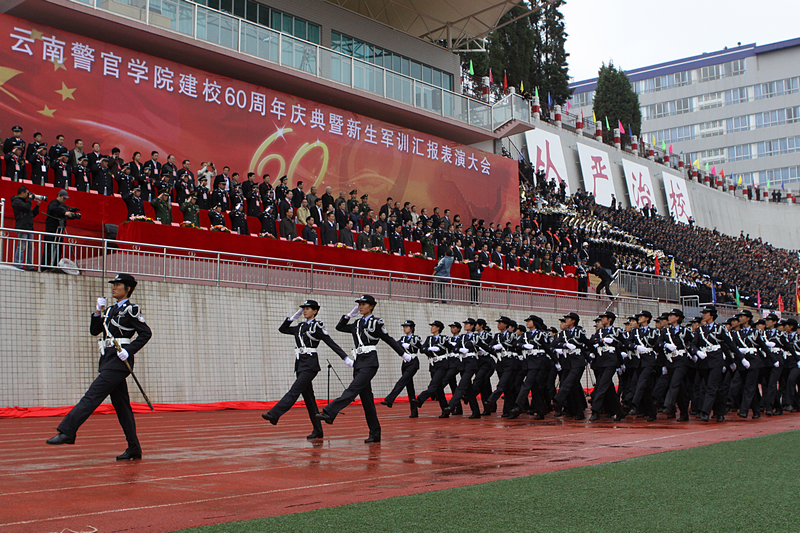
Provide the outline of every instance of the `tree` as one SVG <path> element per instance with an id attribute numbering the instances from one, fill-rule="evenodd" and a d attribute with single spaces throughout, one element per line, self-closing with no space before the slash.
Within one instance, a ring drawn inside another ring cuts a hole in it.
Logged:
<path id="1" fill-rule="evenodd" d="M 535 77 L 538 86 L 545 90 L 545 94 L 540 91 L 541 96 L 547 99 L 547 93 L 551 96 L 555 104 L 564 105 L 570 94 L 567 58 L 569 54 L 565 51 L 566 33 L 562 14 L 559 9 L 565 2 L 560 0 L 545 7 L 539 25 L 539 33 L 540 45 L 538 57 L 534 55 L 534 62 L 538 61 L 534 69 Z"/>
<path id="2" fill-rule="evenodd" d="M 641 113 L 638 96 L 632 89 L 629 79 L 622 69 L 617 69 L 612 62 L 607 65 L 603 63 L 599 71 L 597 86 L 595 94 L 593 108 L 598 121 L 603 121 L 607 117 L 612 128 L 620 121 L 626 128 L 629 124 L 633 131 L 625 133 L 639 135 L 641 131 Z"/>

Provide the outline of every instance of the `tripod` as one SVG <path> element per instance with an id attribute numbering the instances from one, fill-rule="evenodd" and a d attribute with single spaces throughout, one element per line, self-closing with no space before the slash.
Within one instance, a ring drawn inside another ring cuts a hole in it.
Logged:
<path id="1" fill-rule="evenodd" d="M 327 401 L 326 405 L 330 404 L 330 387 L 331 371 L 333 371 L 344 390 L 346 388 L 338 374 L 328 359 L 326 357 L 327 367 Z"/>

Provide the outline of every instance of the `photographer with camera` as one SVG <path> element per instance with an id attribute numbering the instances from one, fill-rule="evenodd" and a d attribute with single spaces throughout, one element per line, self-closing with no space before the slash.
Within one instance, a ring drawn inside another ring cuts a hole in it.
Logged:
<path id="1" fill-rule="evenodd" d="M 65 200 L 69 198 L 67 190 L 62 190 L 58 192 L 56 199 L 52 200 L 48 206 L 47 211 L 47 218 L 45 224 L 45 231 L 49 234 L 44 237 L 45 243 L 45 254 L 42 271 L 56 271 L 54 267 L 58 264 L 60 257 L 60 246 L 66 226 L 67 220 L 76 219 L 81 219 L 79 209 L 69 207 L 65 204 Z"/>
<path id="2" fill-rule="evenodd" d="M 15 228 L 19 239 L 14 255 L 14 262 L 17 268 L 31 271 L 36 269 L 33 265 L 33 244 L 34 238 L 31 232 L 34 230 L 33 218 L 39 214 L 40 207 L 39 202 L 47 201 L 47 197 L 39 196 L 32 193 L 24 185 L 18 188 L 17 195 L 12 198 L 11 203 L 15 219 Z"/>

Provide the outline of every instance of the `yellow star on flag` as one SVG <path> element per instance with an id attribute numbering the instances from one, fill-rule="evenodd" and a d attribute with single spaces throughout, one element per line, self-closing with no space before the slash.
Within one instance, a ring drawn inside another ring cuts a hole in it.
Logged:
<path id="1" fill-rule="evenodd" d="M 15 100 L 15 101 L 20 102 L 20 100 L 13 94 L 2 86 L 15 76 L 22 72 L 6 67 L 0 67 L 0 91 L 1 91 Z"/>
<path id="2" fill-rule="evenodd" d="M 39 113 L 43 115 L 48 117 L 53 118 L 53 115 L 56 110 L 57 109 L 49 109 L 47 105 L 45 105 L 43 110 L 36 111 Z"/>
<path id="3" fill-rule="evenodd" d="M 68 88 L 64 82 L 62 82 L 62 89 L 54 91 L 62 96 L 62 101 L 69 99 L 75 100 L 73 94 L 76 90 L 76 88 L 71 88 L 73 89 Z"/>
<path id="4" fill-rule="evenodd" d="M 58 69 L 62 69 L 66 70 L 66 68 L 63 60 L 59 62 L 54 59 L 50 61 L 54 64 L 54 72 L 60 70 Z"/>
<path id="5" fill-rule="evenodd" d="M 33 29 L 31 31 L 31 37 L 35 40 L 39 40 L 43 37 L 43 33 L 37 30 Z"/>

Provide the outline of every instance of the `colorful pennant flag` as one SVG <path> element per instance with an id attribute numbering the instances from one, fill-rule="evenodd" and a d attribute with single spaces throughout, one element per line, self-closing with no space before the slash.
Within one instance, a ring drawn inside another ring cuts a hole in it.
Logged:
<path id="1" fill-rule="evenodd" d="M 534 96 L 538 98 L 539 96 L 538 87 L 535 87 L 535 89 Z"/>
<path id="2" fill-rule="evenodd" d="M 740 295 L 738 289 L 738 287 L 736 287 L 735 294 L 735 299 L 737 307 L 740 307 L 741 305 Z"/>
<path id="3" fill-rule="evenodd" d="M 597 121 L 595 111 L 593 110 L 592 114 L 593 122 L 596 123 Z"/>
<path id="4" fill-rule="evenodd" d="M 778 299 L 778 307 L 779 311 L 783 312 L 784 310 L 784 303 L 782 299 L 782 295 L 779 294 Z"/>
<path id="5" fill-rule="evenodd" d="M 654 267 L 654 271 L 655 275 L 660 275 L 660 264 L 658 256 L 656 256 L 655 259 Z"/>
<path id="6" fill-rule="evenodd" d="M 504 71 L 503 84 L 504 90 L 507 90 L 508 86 L 507 79 L 507 75 L 505 69 Z"/>
<path id="7" fill-rule="evenodd" d="M 553 101 L 551 96 L 548 92 L 548 106 L 552 107 L 553 105 Z"/>
<path id="8" fill-rule="evenodd" d="M 520 87 L 520 91 L 523 95 L 524 93 L 524 81 L 521 80 Z"/>
<path id="9" fill-rule="evenodd" d="M 652 141 L 651 145 L 655 147 L 656 145 L 656 139 L 654 135 L 652 135 Z"/>
<path id="10" fill-rule="evenodd" d="M 714 175 L 716 174 L 716 166 L 714 166 L 716 165 L 712 166 L 711 170 L 711 174 Z"/>
<path id="11" fill-rule="evenodd" d="M 618 126 L 621 134 L 625 134 L 626 133 L 622 123 L 621 124 L 621 120 L 618 120 Z"/>
<path id="12" fill-rule="evenodd" d="M 566 103 L 566 112 L 569 113 L 569 111 L 572 106 L 571 102 L 568 100 Z"/>
<path id="13" fill-rule="evenodd" d="M 710 171 L 709 170 L 709 166 L 708 162 L 706 162 L 705 169 L 706 172 Z"/>
<path id="14" fill-rule="evenodd" d="M 608 118 L 609 117 L 605 116 L 605 121 L 606 129 L 610 131 L 611 129 L 609 123 Z"/>
<path id="15" fill-rule="evenodd" d="M 670 144 L 668 150 L 669 155 L 672 155 L 673 153 L 673 146 L 674 145 Z"/>
<path id="16" fill-rule="evenodd" d="M 472 60 L 470 60 L 469 67 L 469 73 L 470 75 L 474 75 L 474 71 L 473 64 Z"/>
<path id="17" fill-rule="evenodd" d="M 742 186 L 741 185 L 743 184 L 743 178 L 741 175 L 738 180 L 738 185 Z"/>
<path id="18" fill-rule="evenodd" d="M 725 169 L 720 169 L 720 174 L 723 179 L 725 177 L 724 170 Z"/>
<path id="19" fill-rule="evenodd" d="M 665 140 L 662 140 L 662 151 L 666 151 L 667 147 L 666 146 Z"/>
<path id="20" fill-rule="evenodd" d="M 717 303 L 717 299 L 715 286 L 712 281 L 711 293 L 712 291 L 712 303 L 716 304 Z"/>
<path id="21" fill-rule="evenodd" d="M 672 278 L 676 278 L 676 270 L 674 257 L 671 262 L 670 269 L 670 275 Z"/>
<path id="22" fill-rule="evenodd" d="M 699 159 L 696 159 L 693 163 L 698 170 L 699 170 L 700 166 L 699 165 Z"/>
<path id="23" fill-rule="evenodd" d="M 760 311 L 761 307 L 761 300 L 760 289 L 757 294 L 757 307 Z"/>
<path id="24" fill-rule="evenodd" d="M 490 85 L 493 85 L 493 76 L 492 71 L 493 70 L 489 69 L 489 81 Z"/>
<path id="25" fill-rule="evenodd" d="M 795 302 L 796 306 L 795 310 L 796 314 L 800 309 L 800 287 L 796 283 Z"/>

